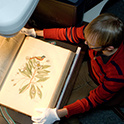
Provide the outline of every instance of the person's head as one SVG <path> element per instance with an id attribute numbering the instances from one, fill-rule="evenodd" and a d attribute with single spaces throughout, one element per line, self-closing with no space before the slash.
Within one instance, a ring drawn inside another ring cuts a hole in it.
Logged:
<path id="1" fill-rule="evenodd" d="M 109 14 L 105 13 L 107 14 L 102 14 L 97 17 L 87 25 L 84 31 L 85 39 L 86 39 L 85 44 L 87 44 L 90 48 L 99 47 L 95 49 L 93 50 L 99 51 L 100 49 L 109 47 L 113 49 L 114 48 L 118 48 L 124 39 L 124 25 L 122 21 L 117 17 L 111 14 Z M 101 47 L 103 48 L 100 48 Z"/>

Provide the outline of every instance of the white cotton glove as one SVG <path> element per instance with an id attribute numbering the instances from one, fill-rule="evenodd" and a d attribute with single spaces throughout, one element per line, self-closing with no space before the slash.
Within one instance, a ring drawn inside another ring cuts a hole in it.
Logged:
<path id="1" fill-rule="evenodd" d="M 53 109 L 49 108 L 39 108 L 41 109 L 36 109 L 36 112 L 39 113 L 39 116 L 32 116 L 31 120 L 32 118 L 32 122 L 33 121 L 35 122 L 32 124 L 53 124 L 55 121 L 60 120 L 60 119 L 57 114 L 56 112 L 56 108 Z"/>
<path id="2" fill-rule="evenodd" d="M 23 27 L 20 31 L 22 33 L 28 36 L 36 37 L 36 33 L 34 29 L 35 28 L 29 29 Z"/>

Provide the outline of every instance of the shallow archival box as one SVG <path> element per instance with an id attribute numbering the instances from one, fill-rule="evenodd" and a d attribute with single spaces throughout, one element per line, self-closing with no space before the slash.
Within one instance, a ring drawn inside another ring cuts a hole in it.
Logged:
<path id="1" fill-rule="evenodd" d="M 18 34 L 18 35 L 12 38 L 6 38 L 0 37 L 1 42 L 0 45 L 0 52 L 1 54 L 0 59 L 2 60 L 0 64 L 0 76 L 2 80 L 1 82 L 0 97 L 0 104 L 17 111 L 27 115 L 32 116 L 35 108 L 54 107 L 59 105 L 63 96 L 63 92 L 65 91 L 66 85 L 73 70 L 74 63 L 77 59 L 78 54 L 67 49 L 54 45 L 51 44 L 35 38 L 30 37 L 26 37 L 22 34 Z M 79 48 L 77 52 L 81 51 L 79 50 Z"/>

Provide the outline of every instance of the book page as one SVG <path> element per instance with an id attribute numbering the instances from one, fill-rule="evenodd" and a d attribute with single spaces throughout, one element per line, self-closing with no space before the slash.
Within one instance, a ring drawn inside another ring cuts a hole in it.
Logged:
<path id="1" fill-rule="evenodd" d="M 61 89 L 62 88 L 72 62 L 75 54 L 69 50 L 53 45 L 37 39 L 29 37 L 27 37 L 23 44 L 15 61 L 1 89 L 0 94 L 0 102 L 1 104 L 18 111 L 27 115 L 32 116 L 35 108 L 39 108 L 54 107 L 56 103 L 60 93 Z"/>
<path id="2" fill-rule="evenodd" d="M 18 33 L 17 35 L 11 38 L 7 38 L 2 36 L 0 36 L 0 85 L 1 85 L 6 74 L 12 62 L 16 55 L 16 54 L 18 51 L 25 37 L 25 36 L 24 34 Z"/>

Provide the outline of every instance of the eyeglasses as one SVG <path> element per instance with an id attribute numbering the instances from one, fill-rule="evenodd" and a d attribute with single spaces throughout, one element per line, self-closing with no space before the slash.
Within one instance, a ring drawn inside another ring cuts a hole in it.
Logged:
<path id="1" fill-rule="evenodd" d="M 85 43 L 88 47 L 90 49 L 98 49 L 102 48 L 102 46 L 96 47 L 89 47 L 88 42 L 86 40 Z"/>
<path id="2" fill-rule="evenodd" d="M 97 49 L 103 49 L 101 50 L 105 49 L 106 46 L 93 47 L 89 47 L 88 42 L 86 40 L 85 43 L 88 47 L 90 49 L 94 49 L 92 50 Z"/>
<path id="3" fill-rule="evenodd" d="M 88 46 L 89 49 L 97 49 L 104 48 L 102 46 L 98 47 L 90 47 Z"/>

